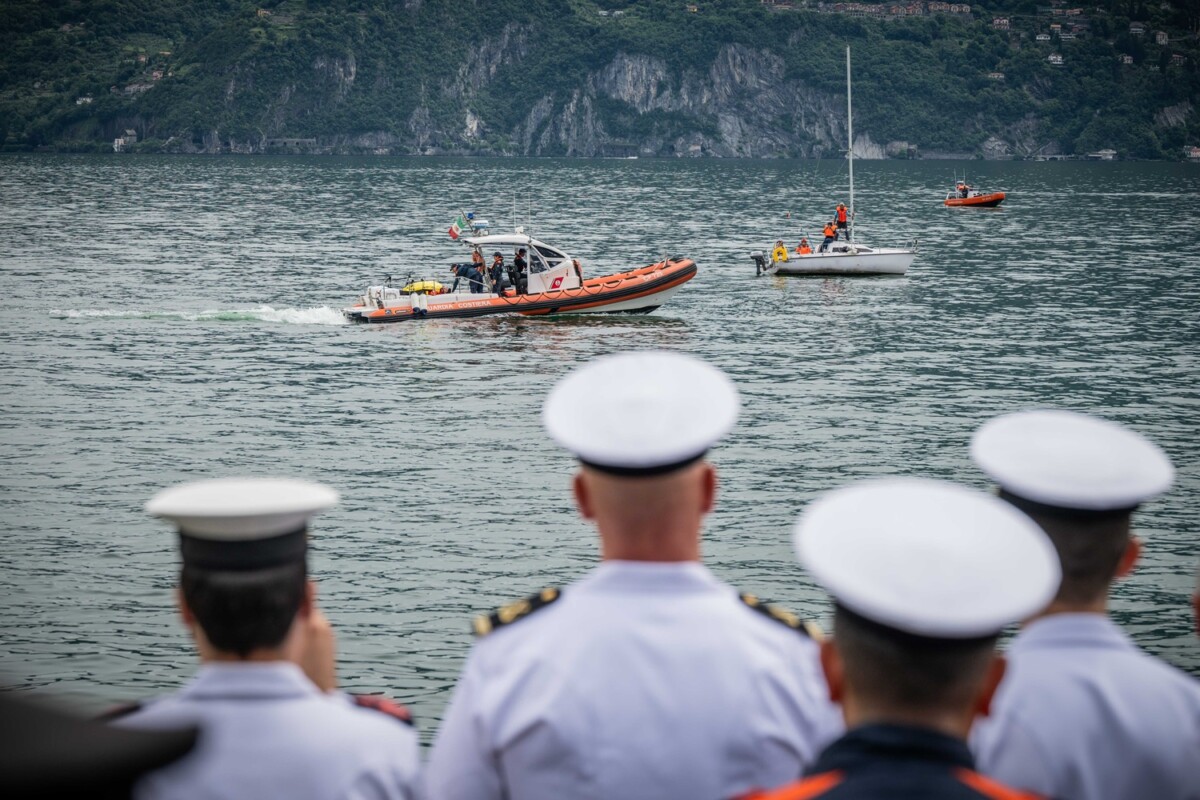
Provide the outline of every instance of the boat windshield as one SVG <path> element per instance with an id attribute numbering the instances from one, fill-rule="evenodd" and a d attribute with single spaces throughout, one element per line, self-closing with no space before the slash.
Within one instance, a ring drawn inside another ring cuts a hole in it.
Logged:
<path id="1" fill-rule="evenodd" d="M 530 270 L 533 272 L 541 272 L 550 270 L 556 267 L 567 258 L 565 254 L 550 247 L 545 245 L 533 245 L 533 250 L 537 256 L 531 260 Z"/>

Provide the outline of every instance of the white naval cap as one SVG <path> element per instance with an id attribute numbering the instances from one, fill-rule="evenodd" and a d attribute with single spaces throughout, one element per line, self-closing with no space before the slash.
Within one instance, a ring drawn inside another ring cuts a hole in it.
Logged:
<path id="1" fill-rule="evenodd" d="M 147 513 L 173 521 L 178 526 L 184 563 L 207 569 L 249 570 L 259 569 L 304 559 L 307 548 L 307 522 L 310 517 L 337 504 L 339 496 L 335 490 L 315 482 L 283 478 L 225 478 L 184 483 L 159 492 L 145 506 Z"/>
<path id="2" fill-rule="evenodd" d="M 668 473 L 697 460 L 735 425 L 739 408 L 738 393 L 731 380 L 721 371 L 697 358 L 677 353 L 658 351 L 637 351 L 598 358 L 573 371 L 554 387 L 543 406 L 543 423 L 550 436 L 587 466 L 619 475 L 647 475 Z"/>
<path id="3" fill-rule="evenodd" d="M 1004 494 L 1054 509 L 1088 512 L 1128 511 L 1171 487 L 1175 469 L 1162 449 L 1137 432 L 1113 422 L 1085 414 L 1059 410 L 1033 410 L 1004 415 L 988 421 L 974 433 L 970 454 L 981 470 L 998 483 Z"/>
<path id="4" fill-rule="evenodd" d="M 965 639 L 994 635 L 1007 625 L 1042 610 L 1056 595 L 1061 575 L 1058 557 L 1047 537 L 1033 521 L 1010 505 L 987 493 L 945 482 L 909 477 L 866 481 L 824 494 L 803 511 L 794 529 L 794 542 L 800 563 L 837 602 L 851 612 L 886 627 L 919 636 L 940 639 Z"/>

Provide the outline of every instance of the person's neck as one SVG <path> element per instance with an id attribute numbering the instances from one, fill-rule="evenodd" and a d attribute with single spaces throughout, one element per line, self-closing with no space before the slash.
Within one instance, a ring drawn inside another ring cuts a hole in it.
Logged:
<path id="1" fill-rule="evenodd" d="M 653 540 L 613 541 L 602 537 L 601 558 L 605 561 L 672 562 L 700 562 L 700 551 L 698 541 L 690 542 L 668 542 Z"/>
<path id="2" fill-rule="evenodd" d="M 848 701 L 843 703 L 843 711 L 847 729 L 880 724 L 916 727 L 932 730 L 962 741 L 966 740 L 974 718 L 971 713 L 959 710 L 927 710 L 864 708 Z"/>
<path id="3" fill-rule="evenodd" d="M 1107 616 L 1108 612 L 1108 598 L 1107 594 L 1091 602 L 1069 602 L 1058 600 L 1053 601 L 1048 607 L 1038 614 L 1024 622 L 1022 626 L 1027 625 L 1039 619 L 1066 614 L 1092 614 Z"/>
<path id="4" fill-rule="evenodd" d="M 195 625 L 192 629 L 193 637 L 201 663 L 263 663 L 284 661 L 298 664 L 301 644 L 294 626 L 282 643 L 276 647 L 266 647 L 256 648 L 245 654 L 241 654 L 231 651 L 223 650 L 213 645 L 199 625 Z"/>
<path id="5" fill-rule="evenodd" d="M 200 659 L 202 663 L 261 663 L 287 661 L 292 661 L 281 648 L 255 650 L 243 655 L 237 653 L 210 648 L 200 650 Z"/>

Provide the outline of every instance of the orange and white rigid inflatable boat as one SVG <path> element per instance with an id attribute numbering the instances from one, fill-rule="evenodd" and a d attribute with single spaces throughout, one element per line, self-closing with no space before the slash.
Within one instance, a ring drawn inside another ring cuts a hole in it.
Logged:
<path id="1" fill-rule="evenodd" d="M 950 207 L 997 207 L 1006 197 L 1006 192 L 982 192 L 968 188 L 964 190 L 961 185 L 954 190 L 949 191 L 944 201 L 944 205 Z"/>
<path id="2" fill-rule="evenodd" d="M 467 237 L 461 241 L 485 251 L 511 247 L 508 261 L 519 247 L 527 251 L 529 267 L 524 277 L 526 291 L 519 294 L 514 287 L 488 287 L 490 291 L 441 293 L 412 292 L 386 285 L 370 287 L 344 314 L 351 322 L 388 323 L 424 319 L 474 317 L 498 314 L 540 315 L 594 313 L 648 313 L 658 308 L 698 272 L 695 263 L 687 258 L 672 258 L 624 272 L 586 279 L 581 278 L 571 257 L 564 252 L 522 233 Z"/>

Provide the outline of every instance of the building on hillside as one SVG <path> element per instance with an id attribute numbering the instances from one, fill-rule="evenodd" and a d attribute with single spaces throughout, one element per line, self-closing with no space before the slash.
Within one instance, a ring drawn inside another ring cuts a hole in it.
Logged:
<path id="1" fill-rule="evenodd" d="M 1183 148 L 1185 157 L 1194 161 L 1200 161 L 1200 146 L 1186 146 Z"/>
<path id="2" fill-rule="evenodd" d="M 1050 64 L 1057 66 L 1062 66 L 1064 62 L 1063 57 L 1061 54 L 1054 53 L 1049 55 L 1047 59 Z"/>
<path id="3" fill-rule="evenodd" d="M 90 95 L 84 95 L 76 98 L 75 105 L 87 105 L 93 103 L 93 97 Z"/>
<path id="4" fill-rule="evenodd" d="M 151 80 L 156 81 L 161 80 L 163 76 L 163 70 L 160 69 L 151 71 Z"/>
<path id="5" fill-rule="evenodd" d="M 1145 25 L 1141 23 L 1135 22 L 1130 24 L 1129 29 L 1129 34 L 1136 36 L 1143 36 L 1146 31 Z"/>
<path id="6" fill-rule="evenodd" d="M 699 9 L 696 4 L 686 4 L 686 10 L 690 13 L 698 13 Z"/>
<path id="7" fill-rule="evenodd" d="M 256 16 L 260 18 L 264 18 L 272 16 L 272 12 L 266 9 L 258 8 L 256 12 Z"/>
<path id="8" fill-rule="evenodd" d="M 1156 45 L 1164 46 L 1168 44 L 1169 40 L 1168 34 L 1164 31 L 1155 31 L 1154 36 Z"/>
<path id="9" fill-rule="evenodd" d="M 1050 34 L 1046 33 L 1038 33 L 1035 38 L 1037 42 L 1049 42 L 1051 39 Z"/>
<path id="10" fill-rule="evenodd" d="M 1181 66 L 1185 65 L 1187 61 L 1187 57 L 1178 53 L 1173 53 L 1170 59 L 1170 66 Z"/>
<path id="11" fill-rule="evenodd" d="M 971 14 L 971 8 L 969 4 L 959 4 L 951 4 L 949 11 L 955 14 Z"/>
<path id="12" fill-rule="evenodd" d="M 1011 27 L 1009 18 L 994 18 L 992 22 L 992 28 L 996 30 L 1008 31 Z"/>
<path id="13" fill-rule="evenodd" d="M 1125 65 L 1131 65 L 1135 62 L 1131 54 L 1121 54 L 1119 57 L 1120 62 Z"/>
<path id="14" fill-rule="evenodd" d="M 1069 32 L 1061 33 L 1059 35 L 1060 40 L 1065 41 L 1069 41 L 1077 39 L 1077 34 Z"/>
<path id="15" fill-rule="evenodd" d="M 1062 29 L 1062 23 L 1052 23 L 1049 27 L 1051 34 L 1061 33 Z"/>
<path id="16" fill-rule="evenodd" d="M 999 81 L 1005 81 L 1005 73 L 997 71 L 994 71 L 987 73 L 987 77 L 992 80 Z"/>
<path id="17" fill-rule="evenodd" d="M 1092 153 L 1088 153 L 1086 157 L 1090 160 L 1111 161 L 1115 160 L 1117 153 L 1115 150 L 1109 149 L 1103 149 Z"/>
<path id="18" fill-rule="evenodd" d="M 113 142 L 113 151 L 117 153 L 126 152 L 130 146 L 137 142 L 137 134 L 135 129 L 125 129 L 123 136 L 115 138 Z"/>

